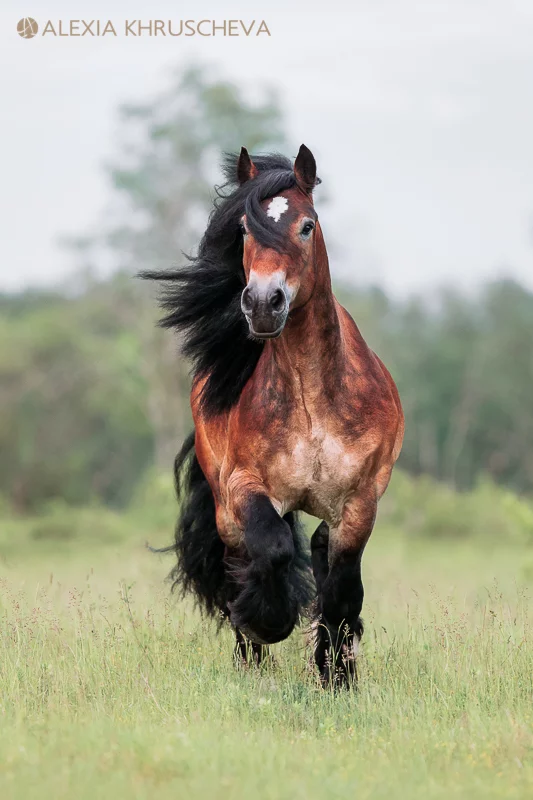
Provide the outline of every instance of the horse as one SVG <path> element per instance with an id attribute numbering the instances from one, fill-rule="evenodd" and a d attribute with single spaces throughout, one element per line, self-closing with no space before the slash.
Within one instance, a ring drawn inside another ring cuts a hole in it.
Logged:
<path id="1" fill-rule="evenodd" d="M 192 362 L 191 405 L 194 427 L 175 460 L 175 476 L 180 508 L 173 546 L 179 560 L 172 574 L 175 584 L 194 594 L 203 611 L 234 626 L 237 654 L 259 662 L 272 644 L 287 638 L 306 611 L 313 606 L 314 658 L 323 684 L 345 685 L 357 677 L 356 657 L 363 630 L 361 615 L 364 592 L 361 573 L 362 555 L 374 525 L 378 501 L 385 491 L 402 444 L 404 421 L 398 390 L 386 367 L 367 345 L 352 318 L 333 295 L 327 252 L 312 194 L 319 181 L 314 154 L 303 144 L 294 162 L 278 153 L 251 157 L 244 146 L 239 155 L 226 155 L 223 167 L 227 183 L 217 189 L 217 197 L 197 253 L 184 267 L 141 275 L 162 282 L 160 301 L 166 314 L 159 324 L 179 331 L 182 354 Z M 301 531 L 298 512 L 305 512 L 322 520 L 310 540 Z"/>

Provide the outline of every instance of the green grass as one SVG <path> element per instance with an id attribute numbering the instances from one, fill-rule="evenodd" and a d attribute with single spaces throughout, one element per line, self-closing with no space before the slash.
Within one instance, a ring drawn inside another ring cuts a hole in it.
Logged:
<path id="1" fill-rule="evenodd" d="M 525 798 L 533 796 L 533 611 L 529 604 L 533 554 L 525 543 L 411 537 L 378 524 L 364 562 L 366 631 L 360 661 L 360 690 L 334 693 L 320 689 L 301 631 L 275 648 L 276 664 L 262 669 L 237 670 L 232 664 L 232 635 L 201 619 L 189 604 L 172 597 L 163 581 L 171 562 L 144 550 L 146 520 L 88 510 L 79 518 L 76 536 L 47 520 L 6 523 L 0 536 L 0 604 L 2 643 L 0 653 L 0 798 L 114 798 L 306 798 Z M 159 524 L 153 535 L 156 544 L 166 539 Z"/>

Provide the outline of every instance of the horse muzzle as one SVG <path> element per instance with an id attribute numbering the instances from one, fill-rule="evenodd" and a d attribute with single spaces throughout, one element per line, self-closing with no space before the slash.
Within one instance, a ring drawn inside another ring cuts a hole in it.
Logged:
<path id="1" fill-rule="evenodd" d="M 241 308 L 247 320 L 253 338 L 262 339 L 277 338 L 282 332 L 289 312 L 289 300 L 284 281 L 278 277 L 271 277 L 262 280 L 256 276 L 250 276 L 250 279 L 241 296 Z"/>

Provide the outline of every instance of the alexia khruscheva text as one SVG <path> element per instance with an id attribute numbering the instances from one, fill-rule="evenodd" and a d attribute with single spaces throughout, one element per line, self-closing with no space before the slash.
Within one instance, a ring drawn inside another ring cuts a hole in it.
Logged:
<path id="1" fill-rule="evenodd" d="M 163 20 L 159 19 L 147 20 L 124 20 L 116 23 L 111 20 L 76 20 L 48 20 L 42 28 L 41 36 L 78 37 L 87 36 L 100 37 L 109 36 L 152 37 L 159 36 L 184 37 L 199 36 L 206 37 L 221 36 L 244 37 L 272 36 L 266 20 L 249 20 L 235 19 L 215 20 L 211 19 L 193 20 Z"/>

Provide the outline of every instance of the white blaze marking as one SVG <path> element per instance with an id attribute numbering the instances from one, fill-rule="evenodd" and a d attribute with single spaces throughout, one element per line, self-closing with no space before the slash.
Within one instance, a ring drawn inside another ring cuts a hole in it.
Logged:
<path id="1" fill-rule="evenodd" d="M 275 222 L 279 221 L 281 215 L 287 211 L 288 207 L 288 202 L 286 198 L 281 196 L 273 198 L 267 209 L 267 216 L 273 218 Z"/>

